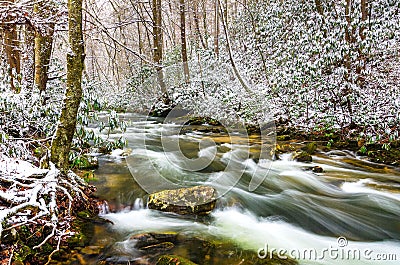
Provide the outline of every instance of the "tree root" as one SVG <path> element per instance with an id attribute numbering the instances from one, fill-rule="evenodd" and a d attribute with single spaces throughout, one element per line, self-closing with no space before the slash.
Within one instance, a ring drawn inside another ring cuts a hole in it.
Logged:
<path id="1" fill-rule="evenodd" d="M 46 227 L 52 227 L 51 231 L 41 238 L 41 242 L 32 247 L 32 250 L 39 249 L 47 243 L 54 245 L 57 243 L 55 248 L 48 257 L 47 264 L 49 264 L 54 254 L 60 250 L 60 244 L 68 237 L 74 234 L 71 230 L 70 222 L 74 219 L 73 212 L 73 204 L 88 200 L 88 196 L 84 193 L 87 188 L 87 184 L 81 180 L 79 176 L 71 172 L 66 175 L 63 175 L 52 163 L 49 170 L 38 169 L 31 165 L 30 170 L 18 169 L 18 165 L 9 165 L 4 167 L 0 164 L 0 183 L 6 184 L 0 187 L 0 205 L 4 208 L 0 212 L 0 242 L 2 241 L 5 231 L 13 230 L 23 226 Z M 17 160 L 8 159 L 8 163 L 18 163 Z M 12 253 L 9 258 L 12 260 Z M 8 168 L 13 170 L 10 172 Z"/>

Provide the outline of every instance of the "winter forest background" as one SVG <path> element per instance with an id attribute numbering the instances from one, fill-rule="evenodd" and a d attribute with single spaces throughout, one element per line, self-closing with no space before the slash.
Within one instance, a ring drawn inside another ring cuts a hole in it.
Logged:
<path id="1" fill-rule="evenodd" d="M 84 125 L 92 109 L 130 109 L 141 111 L 151 108 L 157 99 L 157 89 L 146 79 L 162 68 L 167 79 L 169 96 L 174 103 L 188 104 L 204 116 L 220 116 L 236 114 L 247 122 L 254 122 L 263 110 L 276 119 L 310 130 L 342 129 L 347 134 L 356 134 L 371 141 L 382 140 L 388 141 L 398 138 L 399 111 L 400 103 L 398 82 L 399 74 L 399 2 L 394 0 L 364 1 L 347 0 L 343 1 L 211 1 L 204 0 L 164 1 L 88 1 L 83 5 L 83 27 L 85 48 L 84 91 L 80 120 Z M 1 128 L 2 142 L 10 135 L 21 137 L 37 124 L 37 134 L 51 136 L 60 110 L 60 102 L 65 85 L 65 54 L 68 50 L 67 37 L 67 7 L 65 1 L 10 1 L 1 3 L 2 52 L 1 113 L 11 112 L 15 115 L 2 116 L 2 123 L 14 125 Z M 182 70 L 187 61 L 187 67 L 184 74 Z M 13 119 L 12 123 L 3 120 Z"/>

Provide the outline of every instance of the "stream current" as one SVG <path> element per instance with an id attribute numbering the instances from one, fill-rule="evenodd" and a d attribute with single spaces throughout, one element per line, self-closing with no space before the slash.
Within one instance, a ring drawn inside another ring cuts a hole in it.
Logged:
<path id="1" fill-rule="evenodd" d="M 280 253 L 296 259 L 301 264 L 400 264 L 400 173 L 398 169 L 368 162 L 349 151 L 318 151 L 313 157 L 313 163 L 302 163 L 293 160 L 290 153 L 280 155 L 280 159 L 272 162 L 267 176 L 257 189 L 249 192 L 249 182 L 255 171 L 259 141 L 258 137 L 230 137 L 223 133 L 202 132 L 195 126 L 190 126 L 183 134 L 166 136 L 178 139 L 181 151 L 188 157 L 208 157 L 213 161 L 204 169 L 197 171 L 186 171 L 170 161 L 174 153 L 165 151 L 161 143 L 161 134 L 173 129 L 173 124 L 164 124 L 159 120 L 135 114 L 121 114 L 128 124 L 127 130 L 124 134 L 116 132 L 111 134 L 111 138 L 125 137 L 132 152 L 127 159 L 116 152 L 110 155 L 99 157 L 100 166 L 95 172 L 96 180 L 91 183 L 97 186 L 97 197 L 109 201 L 109 212 L 102 214 L 102 218 L 109 220 L 110 224 L 96 225 L 91 241 L 92 245 L 105 247 L 100 255 L 88 258 L 89 263 L 100 259 L 115 263 L 128 264 L 132 261 L 145 260 L 145 256 L 135 248 L 129 237 L 136 234 L 151 232 L 177 232 L 193 237 L 230 242 L 235 249 L 252 249 L 257 257 L 257 251 L 260 257 L 274 249 Z M 234 173 L 226 169 L 228 161 L 244 169 L 244 173 L 236 185 L 219 199 L 216 208 L 207 219 L 185 218 L 152 210 L 146 208 L 146 193 L 137 182 L 134 175 L 149 176 L 156 170 L 162 177 L 186 186 L 205 185 L 232 185 L 229 181 Z M 199 148 L 199 143 L 206 138 L 216 142 L 215 152 Z M 238 264 L 220 256 L 208 264 Z M 323 168 L 323 173 L 315 173 L 306 169 L 317 165 Z M 182 249 L 193 247 L 188 244 L 176 250 L 175 254 L 187 253 Z M 250 149 L 250 157 L 240 155 L 244 148 Z M 193 259 L 195 254 L 186 258 Z M 302 143 L 290 143 L 295 146 Z"/>

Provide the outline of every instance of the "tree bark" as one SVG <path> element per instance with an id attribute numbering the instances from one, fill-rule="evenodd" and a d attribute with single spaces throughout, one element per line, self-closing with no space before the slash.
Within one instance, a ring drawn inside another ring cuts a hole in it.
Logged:
<path id="1" fill-rule="evenodd" d="M 321 0 L 315 0 L 315 3 L 317 11 L 322 17 L 324 14 L 323 8 Z"/>
<path id="2" fill-rule="evenodd" d="M 220 10 L 222 17 L 222 24 L 224 32 L 226 39 L 226 44 L 229 57 L 232 67 L 234 71 L 235 76 L 236 76 L 240 83 L 247 93 L 252 93 L 251 89 L 248 86 L 245 81 L 242 77 L 239 71 L 233 58 L 233 56 L 231 48 L 230 40 L 228 32 L 227 25 L 225 24 L 224 11 L 221 6 L 220 4 L 220 0 L 217 0 L 219 7 L 220 5 Z"/>
<path id="3" fill-rule="evenodd" d="M 204 50 L 205 48 L 206 50 L 206 45 L 203 38 L 200 30 L 200 26 L 198 14 L 198 3 L 199 2 L 195 1 L 193 10 L 193 14 L 195 27 L 196 33 L 198 40 L 201 44 Z"/>
<path id="4" fill-rule="evenodd" d="M 82 89 L 81 85 L 82 79 L 82 73 L 84 66 L 84 57 L 85 59 L 82 26 L 82 0 L 68 0 L 68 21 L 69 27 L 68 31 L 69 35 L 69 50 L 67 54 L 67 84 L 64 102 L 56 133 L 53 139 L 51 149 L 51 161 L 59 168 L 63 171 L 66 172 L 69 166 L 68 158 L 72 141 L 76 128 L 77 114 L 82 96 Z"/>
<path id="5" fill-rule="evenodd" d="M 366 65 L 366 57 L 365 52 L 362 47 L 363 46 L 359 44 L 358 51 L 358 60 L 356 70 L 356 72 L 358 76 L 358 83 L 361 87 L 363 86 L 365 82 L 365 78 L 363 75 L 362 71 L 365 70 Z M 366 39 L 365 30 L 365 23 L 367 22 L 368 16 L 368 7 L 369 3 L 368 0 L 361 0 L 360 6 L 361 12 L 361 23 L 362 23 L 359 29 L 359 32 L 360 40 L 363 41 Z"/>
<path id="6" fill-rule="evenodd" d="M 153 27 L 153 58 L 154 62 L 157 66 L 156 65 L 158 83 L 160 87 L 162 94 L 162 99 L 165 104 L 169 104 L 170 101 L 164 79 L 162 68 L 163 43 L 162 23 L 162 19 L 161 0 L 152 0 Z"/>
<path id="7" fill-rule="evenodd" d="M 189 71 L 188 61 L 187 56 L 187 51 L 186 36 L 185 7 L 185 0 L 180 0 L 180 7 L 179 5 L 180 11 L 180 16 L 181 28 L 180 26 L 181 32 L 181 52 L 183 67 L 184 74 L 185 78 L 185 82 L 188 83 L 190 82 Z"/>
<path id="8" fill-rule="evenodd" d="M 25 87 L 30 90 L 32 90 L 34 86 L 35 61 L 35 48 L 34 50 L 35 42 L 35 30 L 31 25 L 27 24 L 26 23 L 24 30 L 25 47 L 24 52 L 25 53 L 24 58 L 22 64 L 23 66 L 21 70 L 23 74 L 23 77 L 25 81 Z"/>
<path id="9" fill-rule="evenodd" d="M 34 82 L 38 89 L 42 92 L 46 90 L 47 83 L 48 79 L 48 70 L 49 68 L 52 50 L 53 38 L 55 24 L 52 20 L 47 26 L 45 32 L 36 32 L 35 37 L 35 67 Z M 39 18 L 45 19 L 49 17 L 54 14 L 54 6 L 43 1 L 39 1 L 34 7 L 34 11 Z"/>
<path id="10" fill-rule="evenodd" d="M 20 73 L 21 73 L 20 54 L 17 27 L 15 24 L 11 24 L 3 27 L 3 32 L 4 48 L 7 60 L 9 67 L 9 73 L 11 89 L 18 93 L 20 92 L 20 86 L 15 84 L 14 81 L 21 82 Z M 10 0 L 6 3 L 2 3 L 2 5 L 9 5 L 14 3 L 14 0 Z"/>
<path id="11" fill-rule="evenodd" d="M 217 57 L 219 56 L 219 30 L 220 32 L 219 25 L 219 4 L 220 6 L 219 0 L 215 0 L 215 6 L 214 23 L 214 51 Z"/>
<path id="12" fill-rule="evenodd" d="M 352 93 L 352 87 L 347 83 L 354 83 L 349 77 L 352 70 L 352 60 L 350 55 L 351 51 L 349 53 L 344 55 L 344 64 L 347 69 L 347 73 L 345 73 L 344 78 L 347 82 L 345 88 L 343 90 L 341 95 L 345 102 L 349 115 L 349 120 L 350 120 L 349 124 L 352 125 L 353 123 L 353 113 L 352 106 L 350 98 Z M 347 24 L 346 28 L 345 37 L 346 42 L 347 42 L 351 48 L 355 42 L 354 31 L 352 24 L 353 6 L 352 0 L 346 0 L 345 12 L 345 16 Z M 343 108 L 342 104 L 341 105 Z"/>
<path id="13" fill-rule="evenodd" d="M 208 40 L 209 34 L 207 26 L 207 0 L 202 0 L 202 19 L 203 29 L 205 40 L 205 48 L 208 49 Z"/>

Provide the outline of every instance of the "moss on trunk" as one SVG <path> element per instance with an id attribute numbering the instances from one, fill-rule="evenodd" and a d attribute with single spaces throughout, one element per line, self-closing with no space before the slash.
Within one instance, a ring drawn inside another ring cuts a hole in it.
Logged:
<path id="1" fill-rule="evenodd" d="M 68 168 L 68 158 L 71 144 L 74 134 L 76 128 L 77 114 L 82 95 L 82 89 L 81 85 L 82 79 L 82 73 L 84 66 L 84 60 L 85 56 L 82 29 L 82 0 L 68 0 L 69 19 L 69 50 L 67 54 L 67 86 L 65 96 L 64 103 L 56 133 L 52 143 L 51 152 L 51 160 L 59 168 L 65 170 Z"/>

